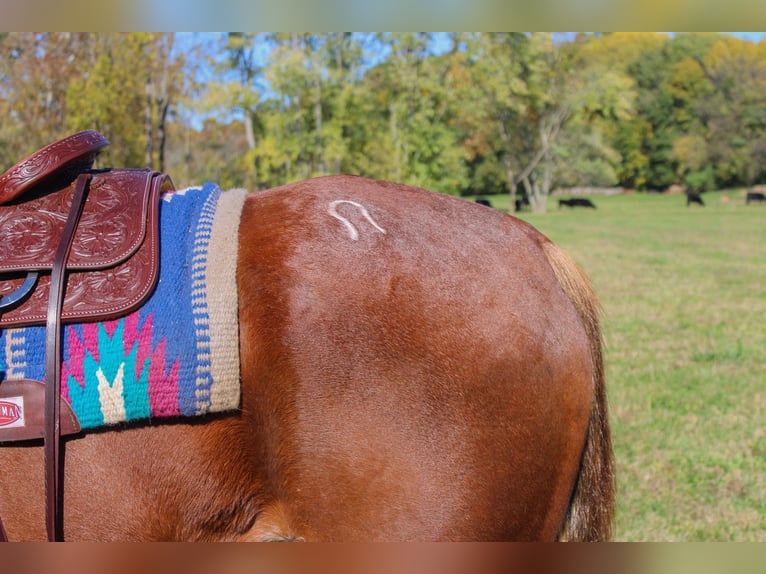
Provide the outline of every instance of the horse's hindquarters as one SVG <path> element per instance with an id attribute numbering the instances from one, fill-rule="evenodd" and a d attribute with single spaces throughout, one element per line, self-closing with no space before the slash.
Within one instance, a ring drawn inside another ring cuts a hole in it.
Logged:
<path id="1" fill-rule="evenodd" d="M 592 369 L 586 335 L 572 306 L 560 288 L 540 249 L 541 237 L 517 220 L 443 196 L 358 178 L 324 178 L 253 196 L 244 209 L 240 261 L 241 324 L 245 411 L 252 416 L 254 440 L 263 450 L 269 494 L 280 509 L 280 530 L 285 536 L 316 540 L 391 539 L 553 539 L 561 526 L 580 460 L 592 398 Z"/>

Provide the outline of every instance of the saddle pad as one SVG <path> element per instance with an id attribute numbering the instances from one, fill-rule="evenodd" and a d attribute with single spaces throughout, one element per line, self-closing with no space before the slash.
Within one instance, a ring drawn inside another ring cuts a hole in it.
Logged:
<path id="1" fill-rule="evenodd" d="M 245 190 L 222 191 L 213 183 L 200 187 L 163 194 L 160 203 L 160 277 L 154 292 L 139 309 L 119 319 L 100 322 L 71 324 L 63 326 L 62 396 L 69 401 L 83 429 L 154 417 L 190 416 L 237 409 L 240 402 L 237 292 L 236 278 L 239 218 L 246 194 Z M 45 380 L 45 330 L 44 325 L 4 329 L 0 334 L 0 380 L 30 379 Z"/>

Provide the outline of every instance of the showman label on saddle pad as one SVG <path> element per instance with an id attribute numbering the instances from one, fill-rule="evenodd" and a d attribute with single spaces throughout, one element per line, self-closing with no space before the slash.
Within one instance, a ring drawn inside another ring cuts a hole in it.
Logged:
<path id="1" fill-rule="evenodd" d="M 246 194 L 245 190 L 222 191 L 213 183 L 200 187 L 163 194 L 160 204 L 160 276 L 156 289 L 144 305 L 136 311 L 119 319 L 95 323 L 67 324 L 63 328 L 62 396 L 69 402 L 83 429 L 154 417 L 192 416 L 237 409 L 240 403 L 237 290 L 236 280 L 239 219 Z M 45 326 L 3 329 L 0 333 L 0 380 L 45 379 Z M 14 418 L 20 412 L 11 401 L 4 400 L 0 424 L 19 424 Z"/>

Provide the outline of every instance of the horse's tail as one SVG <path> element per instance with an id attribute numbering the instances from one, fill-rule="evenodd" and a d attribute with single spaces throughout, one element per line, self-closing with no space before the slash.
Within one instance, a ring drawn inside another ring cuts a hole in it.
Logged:
<path id="1" fill-rule="evenodd" d="M 600 541 L 611 539 L 614 511 L 615 484 L 611 438 L 608 418 L 600 323 L 600 305 L 588 279 L 580 268 L 571 258 L 552 243 L 546 242 L 543 246 L 547 258 L 561 286 L 576 308 L 588 336 L 594 371 L 593 378 L 594 396 L 585 445 L 578 476 L 570 501 L 570 505 L 558 536 L 561 541 Z"/>

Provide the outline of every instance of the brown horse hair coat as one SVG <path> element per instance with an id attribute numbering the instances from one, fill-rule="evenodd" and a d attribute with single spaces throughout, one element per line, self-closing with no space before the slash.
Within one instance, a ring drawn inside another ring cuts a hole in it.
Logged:
<path id="1" fill-rule="evenodd" d="M 614 505 L 614 482 L 597 298 L 579 267 L 532 226 L 501 212 L 460 199 L 399 184 L 349 176 L 329 176 L 248 195 L 241 214 L 237 267 L 241 409 L 206 417 L 126 424 L 117 430 L 91 431 L 65 440 L 63 490 L 64 539 L 70 541 L 277 541 L 586 541 L 610 539 Z M 9 540 L 45 540 L 42 446 L 34 441 L 0 445 L 0 512 Z"/>

